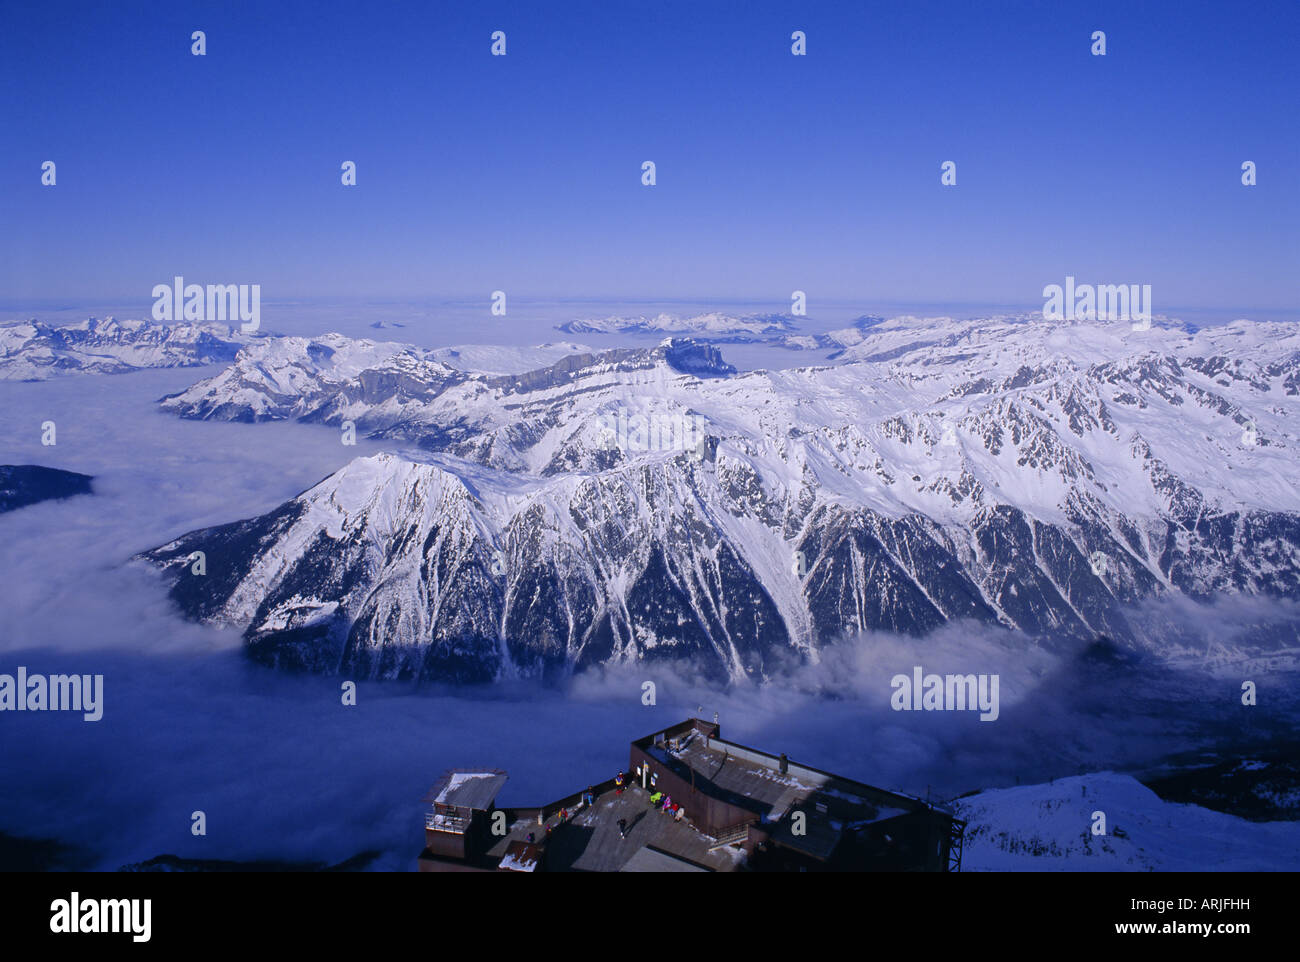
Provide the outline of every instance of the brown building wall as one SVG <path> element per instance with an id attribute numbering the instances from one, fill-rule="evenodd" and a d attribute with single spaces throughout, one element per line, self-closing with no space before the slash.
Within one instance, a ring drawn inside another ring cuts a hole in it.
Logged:
<path id="1" fill-rule="evenodd" d="M 418 871 L 438 873 L 449 872 L 484 872 L 495 871 L 495 867 L 485 867 L 466 862 L 429 857 L 423 853 L 418 860 Z"/>
<path id="2" fill-rule="evenodd" d="M 639 745 L 633 744 L 630 753 L 630 771 L 635 779 L 636 766 L 647 764 L 657 780 L 651 791 L 662 791 L 671 796 L 673 801 L 686 809 L 686 818 L 707 834 L 716 837 L 718 833 L 746 820 L 758 821 L 758 816 L 756 812 L 735 806 L 708 794 L 699 787 L 693 788 L 689 778 L 689 772 L 683 773 L 650 756 Z"/>
<path id="3" fill-rule="evenodd" d="M 491 813 L 475 811 L 465 833 L 455 833 L 426 828 L 426 845 L 429 851 L 437 855 L 446 857 L 472 860 L 481 856 L 492 843 L 490 836 L 490 823 Z"/>
<path id="4" fill-rule="evenodd" d="M 426 828 L 426 847 L 432 854 L 444 857 L 462 859 L 466 857 L 466 837 L 462 834 L 439 831 Z"/>

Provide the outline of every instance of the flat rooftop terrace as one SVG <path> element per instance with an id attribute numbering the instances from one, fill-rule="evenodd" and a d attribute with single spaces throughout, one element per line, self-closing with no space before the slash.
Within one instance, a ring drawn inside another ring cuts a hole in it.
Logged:
<path id="1" fill-rule="evenodd" d="M 810 807 L 834 820 L 863 824 L 902 815 L 914 810 L 916 803 L 908 798 L 790 762 L 782 773 L 777 758 L 717 738 L 707 739 L 697 731 L 690 731 L 679 738 L 646 746 L 644 750 L 649 757 L 671 768 L 693 772 L 697 788 L 712 786 L 716 796 L 756 813 L 765 821 L 777 820 L 792 807 Z"/>
<path id="2" fill-rule="evenodd" d="M 635 869 L 649 862 L 664 863 L 663 856 L 639 853 L 648 846 L 672 857 L 713 871 L 733 871 L 743 855 L 728 845 L 711 852 L 715 840 L 695 829 L 689 822 L 690 811 L 680 821 L 649 804 L 650 793 L 633 784 L 619 794 L 612 789 L 597 795 L 593 805 L 584 808 L 564 822 L 553 816 L 545 823 L 553 829 L 549 840 L 536 818 L 519 820 L 509 826 L 509 833 L 488 851 L 494 858 L 504 855 L 511 842 L 525 840 L 531 831 L 538 841 L 546 841 L 546 871 L 606 872 Z M 621 838 L 617 822 L 624 818 L 628 826 L 627 839 Z"/>

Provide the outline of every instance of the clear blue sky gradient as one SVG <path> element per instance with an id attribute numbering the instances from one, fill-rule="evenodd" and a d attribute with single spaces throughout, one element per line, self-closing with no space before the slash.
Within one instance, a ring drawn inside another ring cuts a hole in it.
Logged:
<path id="1" fill-rule="evenodd" d="M 1300 3 L 1115 2 L 687 3 L 325 3 L 6 3 L 0 7 L 0 293 L 9 298 L 141 297 L 177 273 L 196 283 L 261 283 L 264 298 L 304 296 L 513 296 L 569 298 L 769 298 L 783 310 L 795 288 L 817 298 L 1042 304 L 1041 288 L 1072 273 L 1080 282 L 1152 284 L 1156 312 L 1167 306 L 1295 309 L 1300 271 Z M 508 56 L 489 56 L 494 29 L 507 31 Z M 957 162 L 958 186 L 940 186 L 940 163 Z M 342 161 L 358 163 L 358 187 L 340 185 Z M 1242 161 L 1257 162 L 1259 186 L 1240 185 Z M 807 32 L 808 56 L 790 55 L 792 30 Z M 42 161 L 57 162 L 58 186 L 40 186 Z M 207 56 L 190 55 L 192 30 L 207 31 Z M 641 186 L 641 161 L 657 162 L 658 185 Z M 1090 34 L 1106 30 L 1108 55 L 1092 57 Z"/>

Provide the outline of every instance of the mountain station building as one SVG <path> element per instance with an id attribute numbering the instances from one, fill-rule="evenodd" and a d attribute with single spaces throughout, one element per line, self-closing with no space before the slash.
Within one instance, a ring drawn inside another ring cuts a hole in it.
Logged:
<path id="1" fill-rule="evenodd" d="M 632 742 L 627 768 L 611 778 L 540 807 L 497 808 L 496 797 L 508 778 L 501 770 L 453 770 L 444 774 L 425 798 L 425 848 L 417 860 L 420 871 L 484 871 L 697 872 L 720 871 L 959 871 L 965 822 L 922 799 L 873 787 L 720 738 L 719 724 L 692 718 Z"/>

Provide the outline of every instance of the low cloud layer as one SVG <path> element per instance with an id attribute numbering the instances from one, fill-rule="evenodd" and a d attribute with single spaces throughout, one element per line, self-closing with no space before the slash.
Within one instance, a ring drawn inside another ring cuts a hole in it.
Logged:
<path id="1" fill-rule="evenodd" d="M 725 736 L 889 788 L 941 796 L 1106 768 L 1141 769 L 1175 754 L 1206 750 L 1222 754 L 1290 735 L 1297 716 L 1296 603 L 1226 598 L 1209 607 L 1174 598 L 1133 613 L 1152 627 L 1153 644 L 1140 651 L 1044 642 L 989 627 L 952 623 L 922 640 L 871 633 L 828 647 L 817 664 L 791 664 L 772 682 L 711 689 L 684 671 L 642 667 L 595 670 L 558 689 L 523 683 L 462 691 L 362 683 L 357 708 L 341 705 L 340 679 L 285 676 L 247 663 L 237 634 L 179 620 L 155 574 L 124 559 L 191 529 L 264 512 L 370 448 L 344 448 L 329 428 L 182 422 L 156 412 L 154 398 L 194 381 L 196 372 L 170 371 L 34 385 L 0 384 L 10 462 L 43 464 L 96 475 L 96 495 L 34 506 L 0 517 L 0 672 L 104 674 L 104 718 L 88 724 L 77 713 L 6 712 L 0 756 L 0 833 L 69 842 L 86 867 L 112 868 L 167 852 L 194 858 L 342 860 L 369 848 L 383 853 L 375 868 L 409 869 L 421 845 L 421 794 L 447 767 L 482 765 L 510 770 L 502 804 L 533 804 L 572 792 L 627 764 L 627 742 L 695 713 L 719 714 Z M 998 674 L 1001 705 L 997 722 L 981 722 L 975 712 L 894 712 L 890 679 L 919 665 L 925 672 Z M 59 445 L 42 448 L 39 425 L 50 418 L 59 424 Z M 1242 707 L 1239 686 L 1247 678 L 1259 685 L 1259 705 Z M 206 812 L 208 836 L 190 835 L 190 815 Z M 642 704 L 644 682 L 655 682 L 656 705 Z"/>

